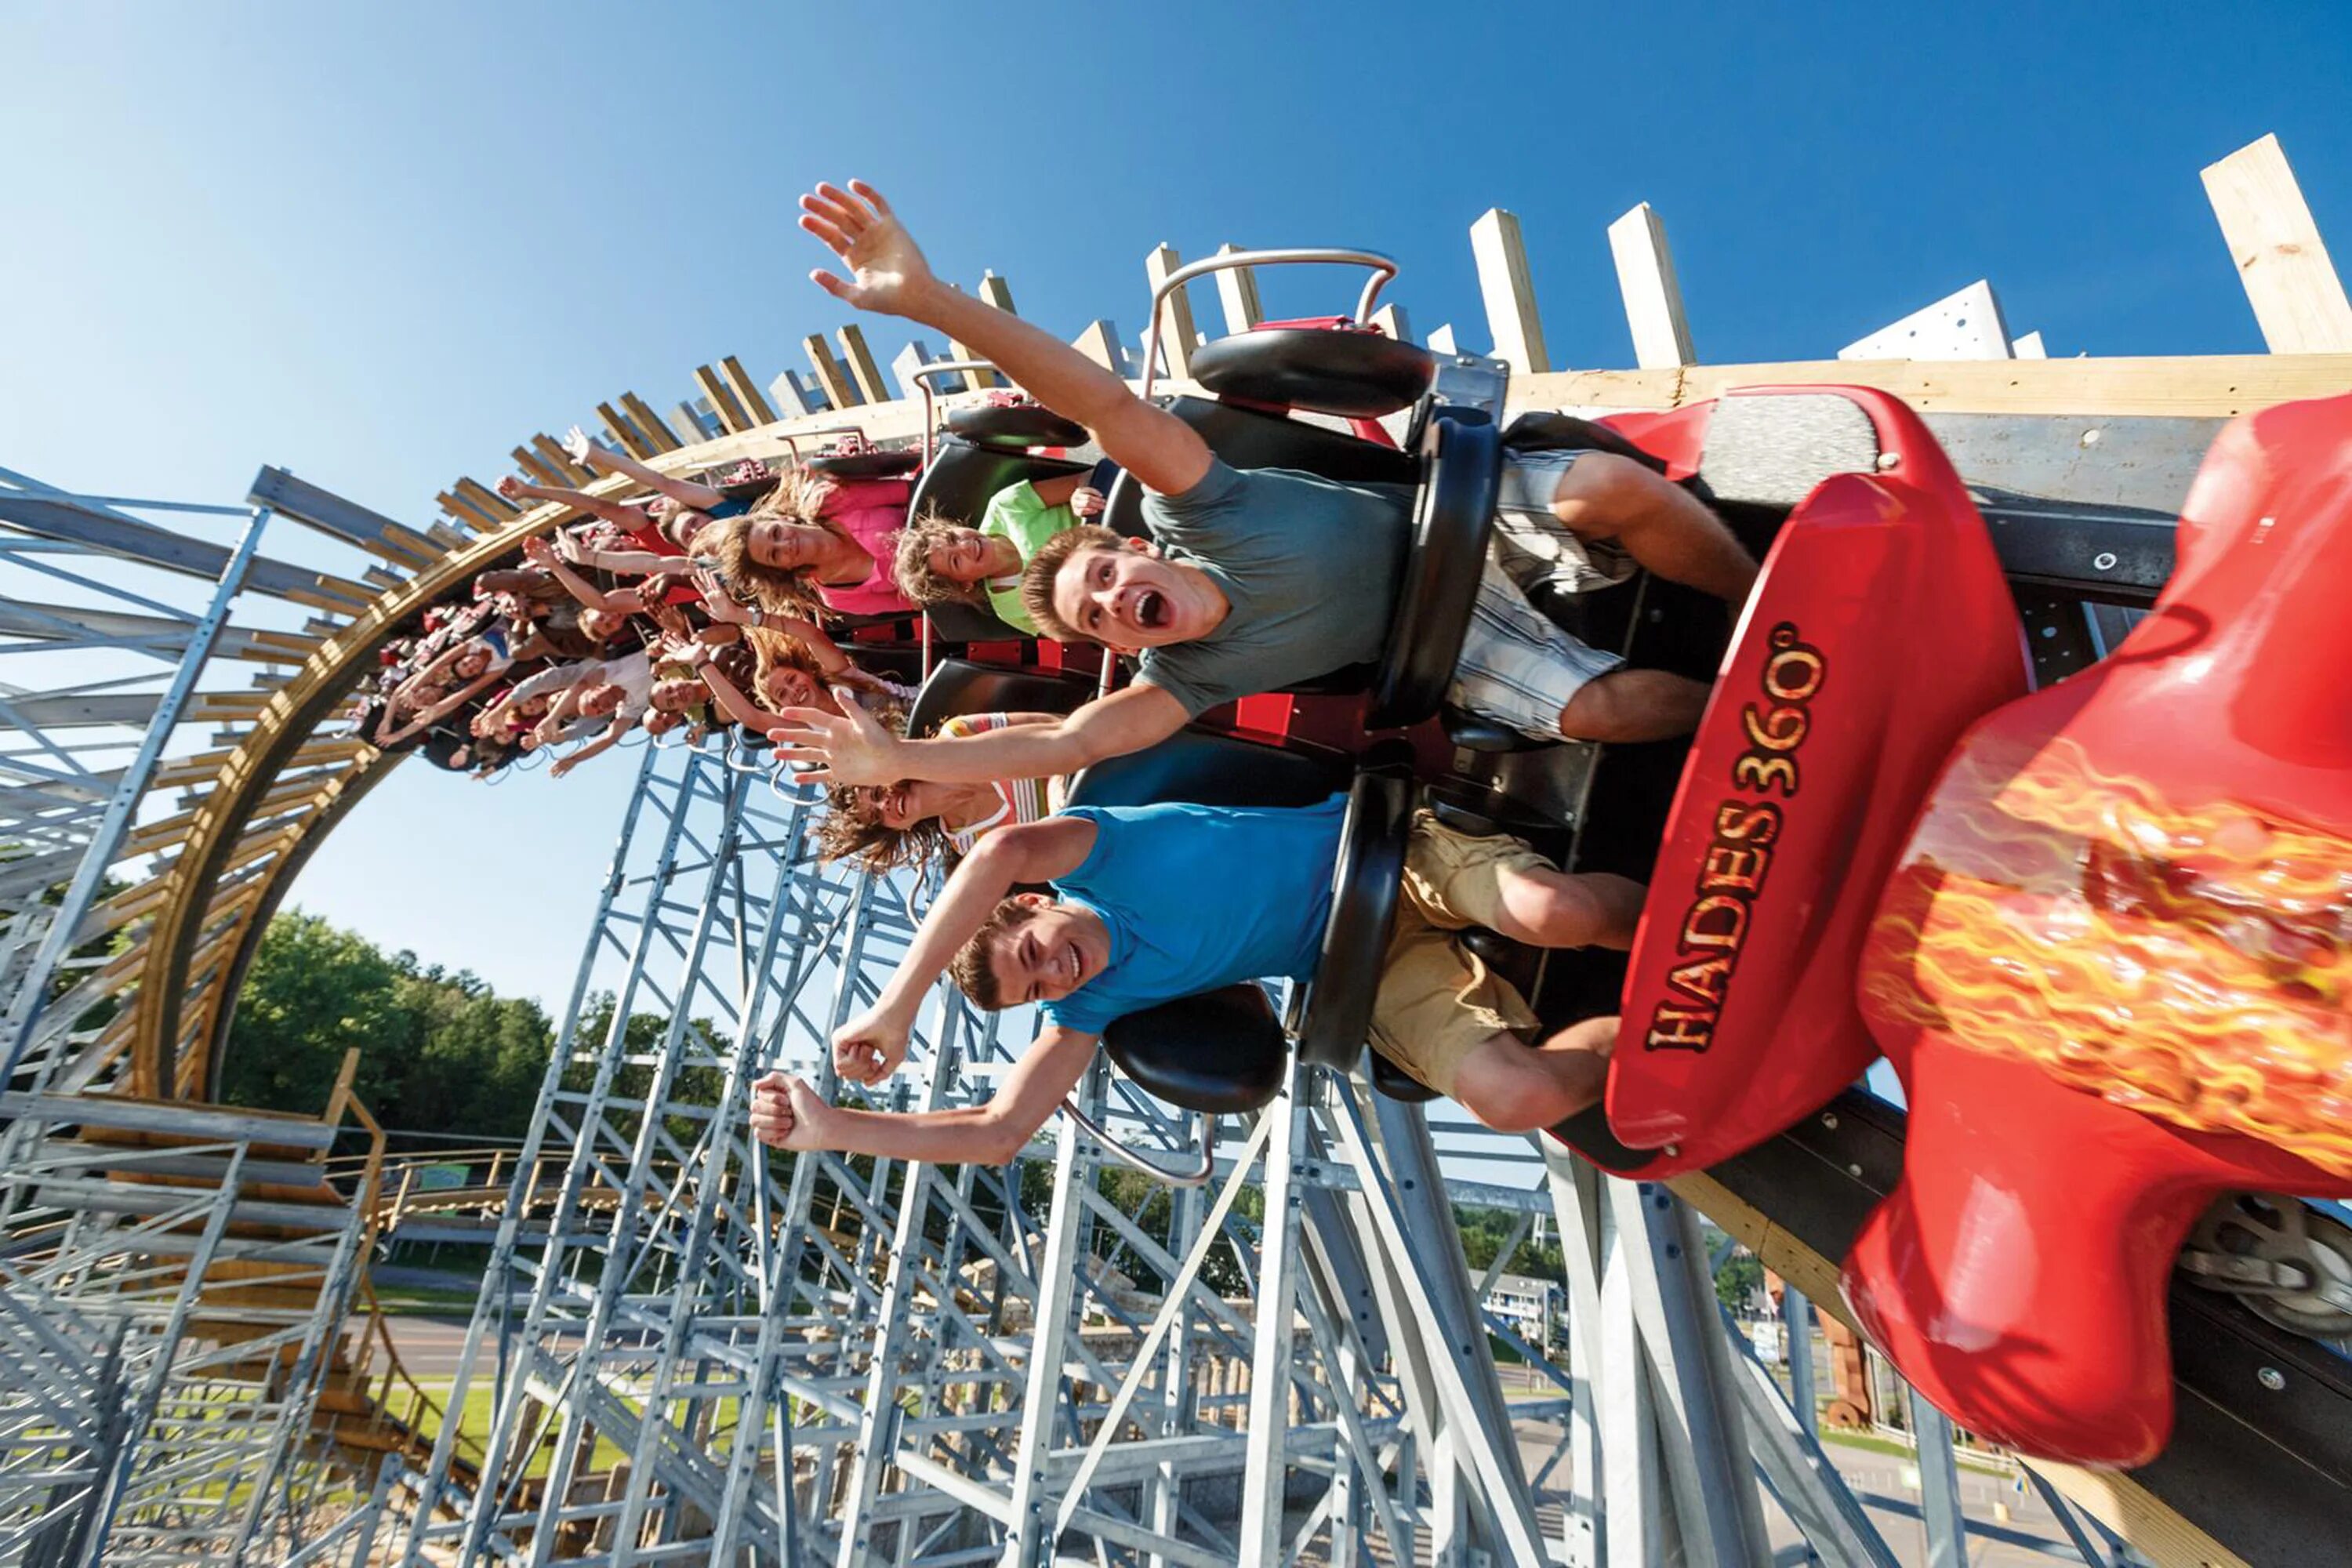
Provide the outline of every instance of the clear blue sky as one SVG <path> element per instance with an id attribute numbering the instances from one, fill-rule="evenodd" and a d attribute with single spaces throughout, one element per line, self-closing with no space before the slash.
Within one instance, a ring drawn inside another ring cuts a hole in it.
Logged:
<path id="1" fill-rule="evenodd" d="M 36 4 L 0 13 L 0 142 L 10 149 L 0 289 L 10 321 L 0 379 L 0 465 L 89 489 L 233 501 L 267 461 L 415 522 L 455 475 L 494 479 L 509 447 L 628 388 L 664 406 L 688 393 L 691 366 L 736 353 L 764 384 L 844 313 L 803 281 L 816 251 L 793 226 L 792 197 L 814 178 L 863 174 L 888 191 L 950 278 L 1003 272 L 1024 313 L 1069 335 L 1097 316 L 1143 325 L 1142 256 L 1162 240 L 1194 257 L 1222 243 L 1366 245 L 1403 262 L 1395 297 L 1423 331 L 1448 320 L 1485 346 L 1465 229 L 1490 205 L 1520 215 L 1555 363 L 1618 366 L 1632 354 L 1602 230 L 1641 199 L 1666 219 L 1699 355 L 1717 363 L 1819 356 L 1980 276 L 1994 281 L 2013 331 L 2042 330 L 2053 354 L 2245 352 L 2261 345 L 2197 178 L 2200 167 L 2268 131 L 2280 134 L 2323 230 L 2352 266 L 2352 5 L 2289 3 L 2242 21 L 2210 5 L 1982 5 L 1943 18 L 1898 5 L 1133 5 L 483 6 L 432 2 L 404 7 Z M 629 771 L 617 758 L 558 784 L 532 776 L 493 790 L 404 767 L 313 861 L 296 899 L 393 944 L 561 1002 Z M 442 889 L 502 853 L 521 871 L 454 905 Z M 1270 280 L 1272 310 L 1328 308 L 1332 296 Z M 884 321 L 868 330 L 885 361 L 906 338 Z"/>

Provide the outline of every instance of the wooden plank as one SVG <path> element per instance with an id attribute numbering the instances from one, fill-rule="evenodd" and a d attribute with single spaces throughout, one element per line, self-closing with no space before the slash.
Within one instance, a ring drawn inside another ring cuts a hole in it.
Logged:
<path id="1" fill-rule="evenodd" d="M 719 363 L 720 373 L 744 410 L 757 425 L 773 424 L 778 416 L 761 395 L 756 384 L 748 374 L 736 356 L 727 354 Z"/>
<path id="2" fill-rule="evenodd" d="M 740 434 L 754 427 L 745 410 L 737 403 L 713 366 L 697 366 L 692 374 L 697 385 L 709 403 L 724 431 L 729 434 Z"/>
<path id="3" fill-rule="evenodd" d="M 1474 223 L 1470 232 L 1476 273 L 1496 357 L 1505 360 L 1517 375 L 1545 374 L 1550 369 L 1519 222 L 1514 213 L 1493 207 Z"/>
<path id="4" fill-rule="evenodd" d="M 608 403 L 600 402 L 596 406 L 596 412 L 613 437 L 625 450 L 640 460 L 647 460 L 656 454 L 656 448 Z"/>
<path id="5" fill-rule="evenodd" d="M 1264 319 L 1255 270 L 1248 268 L 1230 268 L 1214 273 L 1213 277 L 1228 336 L 1253 330 Z M 1237 253 L 1242 248 L 1229 242 L 1220 246 L 1217 254 L 1226 256 Z"/>
<path id="6" fill-rule="evenodd" d="M 784 416 L 788 419 L 821 411 L 822 395 L 810 387 L 797 371 L 786 368 L 770 384 L 769 394 L 778 405 L 786 409 Z"/>
<path id="7" fill-rule="evenodd" d="M 1696 356 L 1664 224 L 1653 207 L 1644 201 L 1610 225 L 1608 236 L 1633 343 L 1636 364 L 1643 368 L 1666 368 L 1694 363 Z"/>
<path id="8" fill-rule="evenodd" d="M 2126 1475 L 2036 1460 L 2035 1468 L 2073 1501 L 2089 1511 L 2138 1551 L 2162 1564 L 2197 1564 L 2200 1568 L 2247 1568 L 2243 1560 L 2171 1510 Z M 1823 1312 L 1860 1332 L 1839 1287 L 1839 1266 L 1775 1224 L 1710 1175 L 1696 1173 L 1673 1179 L 1666 1184 L 1753 1253 L 1765 1268 L 1778 1274 Z"/>
<path id="9" fill-rule="evenodd" d="M 520 477 L 532 483 L 550 488 L 568 488 L 571 482 L 568 475 L 556 468 L 527 446 L 519 446 L 510 451 Z"/>
<path id="10" fill-rule="evenodd" d="M 901 398 L 915 399 L 919 398 L 919 389 L 913 376 L 913 373 L 937 357 L 928 343 L 919 338 L 908 342 L 892 360 L 890 369 Z"/>
<path id="11" fill-rule="evenodd" d="M 557 476 L 555 483 L 559 488 L 577 488 L 594 479 L 582 465 L 573 461 L 560 443 L 545 434 L 534 434 L 530 439 L 530 446 L 539 452 Z"/>
<path id="12" fill-rule="evenodd" d="M 470 478 L 461 478 L 457 480 L 454 488 L 458 495 L 472 502 L 477 510 L 491 518 L 501 527 L 520 515 L 521 510 L 497 494 L 488 487 Z"/>
<path id="13" fill-rule="evenodd" d="M 1008 314 L 1017 315 L 1008 280 L 988 268 L 984 273 L 978 289 L 978 296 L 984 302 Z"/>
<path id="14" fill-rule="evenodd" d="M 1454 328 L 1451 323 L 1443 323 L 1430 332 L 1424 345 L 1433 353 L 1443 356 L 1452 356 L 1459 353 Z"/>
<path id="15" fill-rule="evenodd" d="M 1668 371 L 1582 371 L 1513 379 L 1510 408 L 1669 408 L 1708 399 L 1740 385 L 1840 384 L 1874 386 L 1896 395 L 1922 412 L 2080 416 L 2227 417 L 2296 399 L 2339 395 L 2352 390 L 2352 354 L 2315 354 L 1929 362 L 1817 361 L 1742 365 L 1697 365 Z"/>
<path id="16" fill-rule="evenodd" d="M 2202 170 L 2202 181 L 2268 349 L 2274 353 L 2352 353 L 2352 306 L 2275 134 L 2269 134 Z"/>
<path id="17" fill-rule="evenodd" d="M 723 436 L 727 432 L 714 412 L 708 409 L 707 399 L 690 401 L 682 399 L 673 408 L 673 427 L 689 432 L 690 444 L 698 444 L 713 437 L 713 426 L 717 426 L 716 434 Z M 703 402 L 707 406 L 698 410 L 697 402 Z"/>
<path id="18" fill-rule="evenodd" d="M 446 523 L 436 520 L 427 524 L 425 532 L 435 542 L 450 551 L 462 550 L 471 542 L 468 537 Z"/>
<path id="19" fill-rule="evenodd" d="M 1371 323 L 1393 341 L 1409 343 L 1413 342 L 1408 316 L 1403 307 L 1391 302 L 1381 307 L 1371 317 Z"/>
<path id="20" fill-rule="evenodd" d="M 478 531 L 497 531 L 501 525 L 493 516 L 482 511 L 470 501 L 448 490 L 436 494 L 436 500 L 444 511 Z"/>
<path id="21" fill-rule="evenodd" d="M 844 369 L 834 357 L 823 333 L 811 333 L 803 340 L 803 346 L 814 372 L 821 393 L 834 410 L 845 410 L 857 405 L 858 400 Z"/>
<path id="22" fill-rule="evenodd" d="M 1114 323 L 1107 320 L 1097 319 L 1090 323 L 1073 342 L 1073 347 L 1091 361 L 1118 374 L 1127 375 L 1125 350 Z"/>
<path id="23" fill-rule="evenodd" d="M 641 431 L 661 452 L 677 451 L 684 445 L 645 401 L 633 392 L 625 392 L 621 398 L 622 405 Z"/>
<path id="24" fill-rule="evenodd" d="M 1160 340 L 1168 373 L 1178 380 L 1191 378 L 1191 361 L 1197 343 L 1196 330 L 1187 287 L 1179 287 L 1161 304 Z M 1182 264 L 1181 256 L 1173 247 L 1162 243 L 1145 258 L 1149 287 L 1156 292 Z"/>
<path id="25" fill-rule="evenodd" d="M 993 373 L 983 371 L 966 371 L 961 374 L 964 390 L 982 390 L 996 386 L 998 378 Z M 949 358 L 966 361 L 984 358 L 968 346 L 950 338 L 949 347 Z M 935 387 L 936 391 L 944 393 L 957 390 L 952 385 L 942 384 Z M 1005 296 L 1009 303 L 1010 295 L 1007 289 Z"/>
<path id="26" fill-rule="evenodd" d="M 841 357 L 865 404 L 879 404 L 891 400 L 861 328 L 854 322 L 837 329 L 835 338 L 841 352 Z"/>

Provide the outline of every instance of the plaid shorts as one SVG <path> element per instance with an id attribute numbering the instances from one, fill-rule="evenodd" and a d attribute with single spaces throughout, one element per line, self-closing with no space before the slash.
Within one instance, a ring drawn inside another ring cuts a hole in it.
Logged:
<path id="1" fill-rule="evenodd" d="M 1560 714 L 1580 688 L 1623 664 L 1621 656 L 1591 648 L 1563 631 L 1528 601 L 1528 592 L 1543 584 L 1565 593 L 1585 593 L 1623 583 L 1637 570 L 1630 556 L 1610 541 L 1582 541 L 1563 528 L 1550 511 L 1551 498 L 1578 453 L 1562 450 L 1507 458 L 1475 605 L 1448 695 L 1450 701 L 1538 740 L 1560 740 Z"/>

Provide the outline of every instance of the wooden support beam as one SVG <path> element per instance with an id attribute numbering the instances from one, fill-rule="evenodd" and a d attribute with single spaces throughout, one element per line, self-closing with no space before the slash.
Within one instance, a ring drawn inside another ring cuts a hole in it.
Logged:
<path id="1" fill-rule="evenodd" d="M 1393 302 L 1381 307 L 1371 317 L 1371 323 L 1393 341 L 1409 343 L 1412 341 L 1408 315 L 1402 307 Z"/>
<path id="2" fill-rule="evenodd" d="M 961 374 L 964 390 L 977 391 L 994 387 L 999 382 L 994 373 L 983 371 L 966 371 Z M 949 357 L 957 360 L 971 360 L 983 357 L 966 345 L 950 338 L 949 345 Z M 996 278 L 992 271 L 983 278 L 982 299 L 993 306 L 995 302 L 988 291 L 988 281 Z M 1003 288 L 1002 294 L 1007 304 L 996 308 L 1011 310 L 1009 288 Z M 940 393 L 958 390 L 950 385 L 941 384 L 934 389 Z"/>
<path id="3" fill-rule="evenodd" d="M 597 414 L 616 443 L 631 455 L 642 461 L 649 459 L 657 454 L 657 448 L 627 420 L 608 403 L 596 404 Z"/>
<path id="4" fill-rule="evenodd" d="M 1502 208 L 1491 208 L 1473 225 L 1470 232 L 1477 279 L 1496 355 L 1507 363 L 1516 374 L 1544 374 L 1550 369 L 1520 226 L 1517 216 Z"/>
<path id="5" fill-rule="evenodd" d="M 1459 353 L 1454 328 L 1451 323 L 1444 323 L 1431 331 L 1424 345 L 1433 353 L 1442 356 L 1451 356 Z"/>
<path id="6" fill-rule="evenodd" d="M 861 328 L 854 322 L 838 329 L 835 336 L 841 352 L 841 359 L 864 402 L 870 405 L 885 403 L 891 400 Z"/>
<path id="7" fill-rule="evenodd" d="M 744 410 L 759 425 L 773 424 L 778 416 L 761 394 L 755 383 L 748 374 L 736 356 L 727 354 L 719 363 L 720 373 Z"/>
<path id="8" fill-rule="evenodd" d="M 580 488 L 595 478 L 582 466 L 572 460 L 559 442 L 543 433 L 532 435 L 529 442 L 558 477 L 555 482 L 559 488 Z"/>
<path id="9" fill-rule="evenodd" d="M 928 343 L 919 338 L 908 342 L 892 360 L 890 369 L 898 386 L 899 397 L 913 399 L 919 398 L 919 388 L 913 377 L 916 371 L 937 357 Z"/>
<path id="10" fill-rule="evenodd" d="M 447 513 L 478 531 L 494 531 L 502 525 L 490 515 L 478 510 L 471 501 L 447 490 L 436 494 L 436 503 Z"/>
<path id="11" fill-rule="evenodd" d="M 1980 279 L 1839 350 L 1839 358 L 1857 360 L 2000 360 L 2014 357 L 1998 296 L 1988 280 Z"/>
<path id="12" fill-rule="evenodd" d="M 571 488 L 571 476 L 557 468 L 528 446 L 518 446 L 511 452 L 520 477 L 532 483 L 550 488 Z"/>
<path id="13" fill-rule="evenodd" d="M 1664 371 L 1581 371 L 1513 379 L 1509 408 L 1585 409 L 1671 408 L 1715 397 L 1734 387 L 1770 384 L 1844 384 L 1874 386 L 1894 393 L 1920 412 L 2113 416 L 2138 416 L 2223 418 L 2297 399 L 2338 395 L 2352 390 L 2352 354 L 1958 361 L 1839 360 L 1738 365 L 1696 365 Z"/>
<path id="14" fill-rule="evenodd" d="M 2274 353 L 2352 353 L 2352 306 L 2275 134 L 2268 134 L 2202 170 L 2202 181 L 2268 349 Z"/>
<path id="15" fill-rule="evenodd" d="M 1191 379 L 1191 361 L 1198 340 L 1187 287 L 1179 287 L 1161 304 L 1160 339 L 1167 371 L 1173 379 Z M 1162 243 L 1145 258 L 1149 287 L 1156 292 L 1182 264 L 1181 256 L 1173 247 Z"/>
<path id="16" fill-rule="evenodd" d="M 622 405 L 646 437 L 662 452 L 678 450 L 683 444 L 645 401 L 633 392 L 624 392 L 621 400 Z"/>
<path id="17" fill-rule="evenodd" d="M 1114 323 L 1107 320 L 1097 319 L 1090 323 L 1073 342 L 1073 347 L 1093 362 L 1118 374 L 1125 375 L 1127 354 Z"/>
<path id="18" fill-rule="evenodd" d="M 708 400 L 680 400 L 673 409 L 674 426 L 688 431 L 695 444 L 727 433 L 714 412 L 708 409 Z M 705 408 L 698 409 L 696 401 L 703 402 Z"/>
<path id="19" fill-rule="evenodd" d="M 785 408 L 784 418 L 789 418 L 829 411 L 822 391 L 812 386 L 799 372 L 787 367 L 770 384 L 769 393 L 778 405 Z"/>
<path id="20" fill-rule="evenodd" d="M 492 519 L 501 528 L 520 515 L 521 510 L 497 494 L 488 487 L 470 478 L 459 478 L 454 488 L 458 495 L 473 503 L 476 510 Z"/>
<path id="21" fill-rule="evenodd" d="M 1666 368 L 1695 363 L 1696 356 L 1664 224 L 1653 207 L 1644 201 L 1610 225 L 1608 235 L 1633 344 L 1635 363 L 1643 369 Z"/>
<path id="22" fill-rule="evenodd" d="M 741 434 L 754 427 L 754 424 L 712 366 L 697 366 L 692 374 L 696 384 L 709 403 L 724 431 L 729 434 Z"/>
<path id="23" fill-rule="evenodd" d="M 803 339 L 803 348 L 814 372 L 822 394 L 834 410 L 844 410 L 856 405 L 858 400 L 844 369 L 832 353 L 823 333 L 813 333 Z"/>
<path id="24" fill-rule="evenodd" d="M 1228 336 L 1253 330 L 1263 319 L 1255 269 L 1247 268 L 1233 268 L 1216 272 L 1213 276 Z M 1242 248 L 1229 242 L 1220 246 L 1217 254 L 1222 257 L 1236 253 Z"/>

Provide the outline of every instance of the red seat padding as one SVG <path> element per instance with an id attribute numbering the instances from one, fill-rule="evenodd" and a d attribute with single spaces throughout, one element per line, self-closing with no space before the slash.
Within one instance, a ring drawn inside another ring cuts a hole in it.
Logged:
<path id="1" fill-rule="evenodd" d="M 1625 1144 L 1664 1151 L 1642 1169 L 1646 1179 L 1707 1165 L 1778 1132 L 1856 1079 L 1877 1053 L 1855 1003 L 1853 976 L 1877 894 L 1929 782 L 1966 723 L 2025 689 L 2026 667 L 2016 612 L 1977 510 L 1925 426 L 1901 403 L 1876 391 L 1818 388 L 1850 396 L 1868 413 L 1895 464 L 1880 475 L 1833 475 L 1795 508 L 1769 553 L 1688 757 L 1631 962 L 1606 1101 L 1611 1127 Z"/>
<path id="2" fill-rule="evenodd" d="M 2177 1251 L 2198 1215 L 2222 1193 L 2242 1189 L 2352 1196 L 2352 710 L 2342 695 L 2352 631 L 2342 600 L 2352 574 L 2352 396 L 2282 405 L 2232 423 L 2210 453 L 2183 510 L 2175 572 L 2150 615 L 2098 666 L 1991 714 L 1967 735 L 1936 784 L 1879 906 L 1860 978 L 1869 1025 L 1906 1082 L 1910 1110 L 1903 1180 L 1864 1226 L 1845 1265 L 1843 1289 L 1863 1326 L 1906 1377 L 1967 1428 L 2030 1454 L 2095 1465 L 2138 1465 L 2161 1451 L 2173 1417 L 2164 1290 Z"/>

